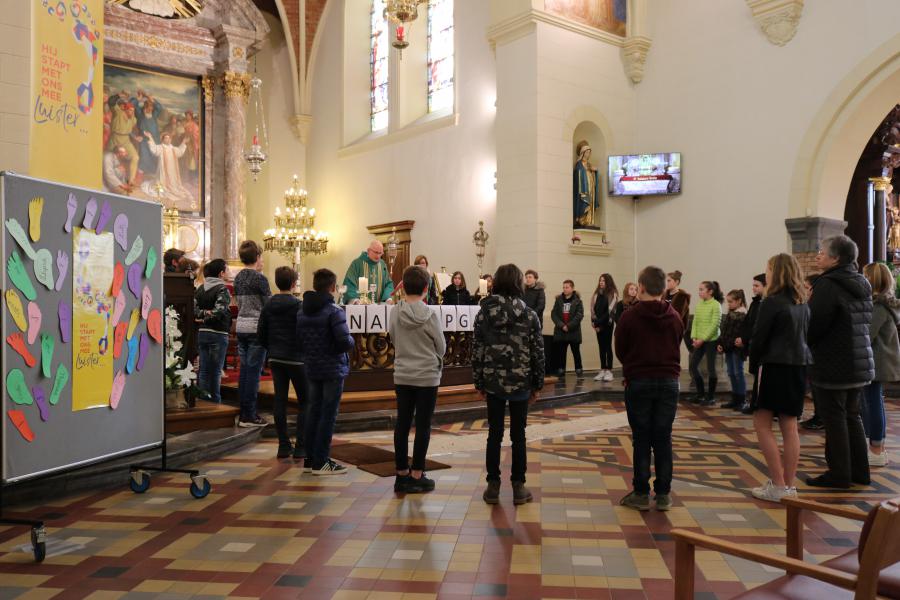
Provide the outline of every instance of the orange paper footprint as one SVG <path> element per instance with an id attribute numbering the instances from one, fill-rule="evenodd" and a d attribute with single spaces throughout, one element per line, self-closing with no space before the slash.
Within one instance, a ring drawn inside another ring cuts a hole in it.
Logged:
<path id="1" fill-rule="evenodd" d="M 114 358 L 118 359 L 121 355 L 123 343 L 126 335 L 127 324 L 125 322 L 121 322 L 115 327 L 114 334 Z"/>
<path id="2" fill-rule="evenodd" d="M 111 288 L 111 293 L 113 297 L 117 297 L 121 291 L 121 287 L 124 281 L 125 277 L 125 273 L 124 268 L 121 263 L 116 263 L 114 270 L 113 280 Z"/>
<path id="3" fill-rule="evenodd" d="M 23 334 L 17 332 L 9 335 L 6 339 L 7 343 L 23 358 L 28 367 L 34 367 L 36 364 L 36 359 L 29 350 L 26 344 Z"/>
<path id="4" fill-rule="evenodd" d="M 9 409 L 7 413 L 11 421 L 18 431 L 26 441 L 33 442 L 35 436 L 28 424 L 24 412 L 16 409 Z"/>

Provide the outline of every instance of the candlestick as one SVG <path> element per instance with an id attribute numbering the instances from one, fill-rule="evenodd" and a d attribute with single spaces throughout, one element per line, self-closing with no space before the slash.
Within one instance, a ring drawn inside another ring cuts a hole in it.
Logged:
<path id="1" fill-rule="evenodd" d="M 358 282 L 358 290 L 360 293 L 360 295 L 367 293 L 369 285 L 368 278 L 366 277 L 359 277 Z"/>
<path id="2" fill-rule="evenodd" d="M 479 295 L 483 296 L 487 295 L 488 289 L 487 284 L 487 280 L 483 279 L 479 279 Z"/>

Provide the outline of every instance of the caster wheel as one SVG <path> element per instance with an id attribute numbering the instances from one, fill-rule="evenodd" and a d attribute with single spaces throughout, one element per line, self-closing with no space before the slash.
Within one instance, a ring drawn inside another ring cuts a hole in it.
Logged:
<path id="1" fill-rule="evenodd" d="M 35 562 L 39 563 L 43 562 L 46 556 L 46 544 L 44 540 L 45 534 L 43 528 L 38 529 L 32 529 L 31 534 L 31 540 Z"/>
<path id="2" fill-rule="evenodd" d="M 211 490 L 211 483 L 204 477 L 192 478 L 192 482 L 190 486 L 190 492 L 193 497 L 197 499 L 201 499 L 207 496 Z"/>
<path id="3" fill-rule="evenodd" d="M 135 493 L 141 494 L 145 492 L 149 489 L 151 481 L 148 473 L 140 471 L 136 471 L 131 475 L 130 482 L 130 488 Z"/>

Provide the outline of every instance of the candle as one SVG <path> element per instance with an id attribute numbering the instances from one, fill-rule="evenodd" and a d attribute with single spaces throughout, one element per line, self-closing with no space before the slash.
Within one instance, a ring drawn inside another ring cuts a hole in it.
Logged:
<path id="1" fill-rule="evenodd" d="M 488 288 L 487 285 L 487 280 L 483 279 L 479 279 L 479 295 L 483 295 L 481 296 L 487 295 Z"/>
<path id="2" fill-rule="evenodd" d="M 404 27 L 402 26 L 398 26 L 396 30 L 396 36 L 398 41 L 403 41 L 404 39 Z"/>
<path id="3" fill-rule="evenodd" d="M 367 277 L 359 277 L 358 282 L 358 289 L 361 295 L 368 291 L 369 282 Z"/>

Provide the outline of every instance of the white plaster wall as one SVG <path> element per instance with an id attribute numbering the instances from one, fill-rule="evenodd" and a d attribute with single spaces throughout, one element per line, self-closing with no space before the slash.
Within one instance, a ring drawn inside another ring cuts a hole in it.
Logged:
<path id="1" fill-rule="evenodd" d="M 30 54 L 30 18 L 31 4 L 22 0 L 0 0 L 0 170 L 10 170 L 24 174 L 28 174 L 29 110 Z"/>
<path id="2" fill-rule="evenodd" d="M 661 0 L 654 2 L 650 14 L 653 45 L 648 56 L 644 78 L 637 88 L 637 139 L 631 150 L 644 152 L 679 151 L 683 153 L 683 194 L 674 197 L 641 199 L 638 206 L 638 266 L 655 262 L 667 270 L 679 269 L 686 275 L 682 285 L 696 297 L 696 287 L 703 279 L 717 279 L 725 290 L 739 286 L 748 291 L 753 274 L 763 271 L 769 255 L 791 250 L 783 221 L 788 215 L 792 175 L 802 139 L 821 105 L 836 86 L 874 49 L 897 34 L 893 23 L 900 22 L 900 4 L 892 0 L 818 0 L 806 2 L 797 34 L 784 48 L 769 44 L 743 2 Z M 872 132 L 888 111 L 871 114 Z M 858 155 L 855 151 L 846 181 L 847 186 Z"/>
<path id="3" fill-rule="evenodd" d="M 274 225 L 272 219 L 276 205 L 283 207 L 283 192 L 289 188 L 294 174 L 300 175 L 301 186 L 305 186 L 308 179 L 305 167 L 306 150 L 292 131 L 290 122 L 293 112 L 291 69 L 288 48 L 280 21 L 267 12 L 263 13 L 270 28 L 269 37 L 263 44 L 256 58 L 259 77 L 263 82 L 263 99 L 270 145 L 269 158 L 256 182 L 247 173 L 245 186 L 247 201 L 247 237 L 262 244 L 263 232 Z M 291 264 L 291 260 L 279 254 L 265 253 L 264 258 L 264 271 L 269 278 L 274 291 L 274 271 L 278 266 Z M 248 141 L 253 133 L 254 116 L 248 112 Z M 310 205 L 317 208 L 320 204 L 313 197 Z"/>
<path id="4" fill-rule="evenodd" d="M 493 133 L 495 113 L 496 83 L 494 59 L 484 34 L 489 22 L 487 2 L 456 2 L 456 84 L 458 125 L 445 127 L 342 158 L 337 155 L 341 146 L 342 100 L 342 0 L 330 1 L 321 28 L 321 46 L 317 52 L 312 98 L 313 121 L 308 152 L 308 189 L 322 229 L 330 233 L 329 255 L 306 260 L 304 279 L 309 286 L 313 269 L 328 266 L 342 279 L 348 265 L 368 245 L 367 225 L 410 219 L 416 222 L 412 235 L 411 255 L 422 253 L 429 257 L 432 268 L 464 271 L 470 288 L 477 286 L 477 268 L 471 236 L 482 219 L 491 236 L 484 268 L 496 268 L 495 213 L 496 193 L 493 187 L 496 157 Z M 424 22 L 416 22 L 412 27 L 424 27 Z"/>

